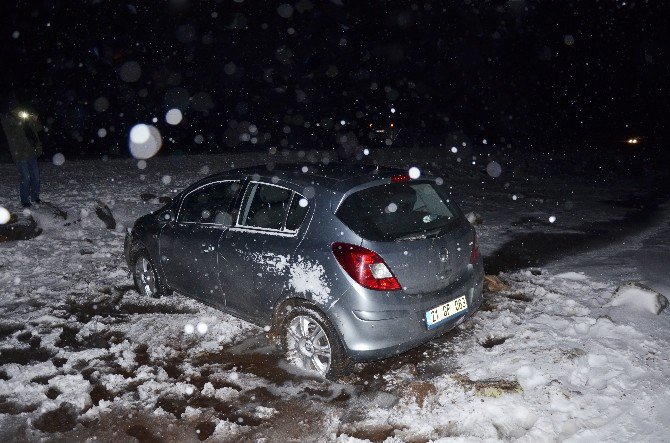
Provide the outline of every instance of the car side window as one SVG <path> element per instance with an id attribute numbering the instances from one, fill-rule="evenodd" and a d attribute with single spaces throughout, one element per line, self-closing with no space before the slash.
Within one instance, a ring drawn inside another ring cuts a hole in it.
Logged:
<path id="1" fill-rule="evenodd" d="M 240 188 L 240 183 L 237 181 L 223 181 L 206 185 L 191 192 L 183 200 L 178 217 L 178 222 L 185 223 L 200 223 L 205 224 L 228 225 L 232 225 L 232 218 L 231 213 L 232 205 Z"/>
<path id="2" fill-rule="evenodd" d="M 286 223 L 286 229 L 292 231 L 298 230 L 304 220 L 308 210 L 308 200 L 301 195 L 296 193 L 294 193 Z"/>
<path id="3" fill-rule="evenodd" d="M 259 183 L 251 183 L 248 189 L 246 201 L 239 222 L 240 225 L 267 229 L 282 230 L 287 215 L 293 192 L 285 188 Z"/>

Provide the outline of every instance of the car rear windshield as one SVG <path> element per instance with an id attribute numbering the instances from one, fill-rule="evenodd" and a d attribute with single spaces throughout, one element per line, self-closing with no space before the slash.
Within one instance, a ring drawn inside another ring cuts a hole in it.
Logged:
<path id="1" fill-rule="evenodd" d="M 400 182 L 371 187 L 354 193 L 346 198 L 335 214 L 351 229 L 362 237 L 371 241 L 393 241 L 412 240 L 440 234 L 460 217 L 460 213 L 440 187 L 431 182 Z"/>

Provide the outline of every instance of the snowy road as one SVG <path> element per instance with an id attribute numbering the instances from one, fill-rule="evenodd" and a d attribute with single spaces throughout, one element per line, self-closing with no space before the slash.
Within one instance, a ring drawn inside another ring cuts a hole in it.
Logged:
<path id="1" fill-rule="evenodd" d="M 510 289 L 486 295 L 485 308 L 464 325 L 434 342 L 394 359 L 359 366 L 349 378 L 338 385 L 292 371 L 266 341 L 262 329 L 178 295 L 160 300 L 142 299 L 131 287 L 122 253 L 123 231 L 137 216 L 159 207 L 158 197 L 171 195 L 197 178 L 228 167 L 283 160 L 254 155 L 232 157 L 196 157 L 152 160 L 146 169 L 138 170 L 134 161 L 83 162 L 44 166 L 45 198 L 67 210 L 69 226 L 43 209 L 34 213 L 45 232 L 33 240 L 0 244 L 0 434 L 1 440 L 81 440 L 94 435 L 106 440 L 253 441 L 267 436 L 271 441 L 349 441 L 356 438 L 376 441 L 487 440 L 663 441 L 670 431 L 670 366 L 668 359 L 670 316 L 667 309 L 658 316 L 632 308 L 608 306 L 619 283 L 639 279 L 667 295 L 670 245 L 670 205 L 629 185 L 595 194 L 588 183 L 559 184 L 542 177 L 499 182 L 444 166 L 463 209 L 480 213 L 485 221 L 478 229 L 488 273 L 500 270 Z M 17 200 L 12 165 L 0 165 L 0 205 L 13 209 Z M 115 231 L 107 230 L 93 212 L 98 199 L 108 204 L 120 224 Z M 193 325 L 197 332 L 185 333 L 185 325 Z M 198 333 L 198 324 L 207 325 L 206 333 Z"/>

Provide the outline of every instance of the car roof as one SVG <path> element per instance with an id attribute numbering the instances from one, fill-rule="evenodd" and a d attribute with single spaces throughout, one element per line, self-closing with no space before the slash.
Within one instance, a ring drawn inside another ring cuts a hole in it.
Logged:
<path id="1" fill-rule="evenodd" d="M 325 164 L 319 163 L 313 164 L 309 163 L 301 164 L 277 164 L 270 168 L 266 165 L 260 165 L 229 170 L 220 175 L 239 174 L 247 176 L 252 176 L 256 174 L 260 177 L 275 177 L 279 179 L 300 184 L 321 186 L 336 191 L 345 192 L 356 186 L 400 174 L 407 174 L 404 170 L 367 164 L 350 164 L 339 162 Z"/>

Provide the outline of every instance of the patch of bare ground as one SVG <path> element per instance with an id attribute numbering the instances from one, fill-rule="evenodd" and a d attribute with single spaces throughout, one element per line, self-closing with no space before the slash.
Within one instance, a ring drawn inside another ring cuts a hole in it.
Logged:
<path id="1" fill-rule="evenodd" d="M 474 389 L 475 395 L 487 397 L 499 397 L 504 394 L 519 394 L 524 392 L 518 381 L 514 380 L 491 379 L 477 380 L 472 380 L 465 375 L 456 373 L 452 375 L 452 378 L 458 382 L 462 386 L 467 389 Z"/>
<path id="2" fill-rule="evenodd" d="M 396 429 L 393 425 L 379 425 L 373 426 L 361 424 L 351 424 L 349 425 L 342 426 L 338 432 L 338 437 L 342 435 L 351 437 L 362 440 L 368 440 L 372 442 L 382 442 L 391 437 L 394 437 Z"/>

